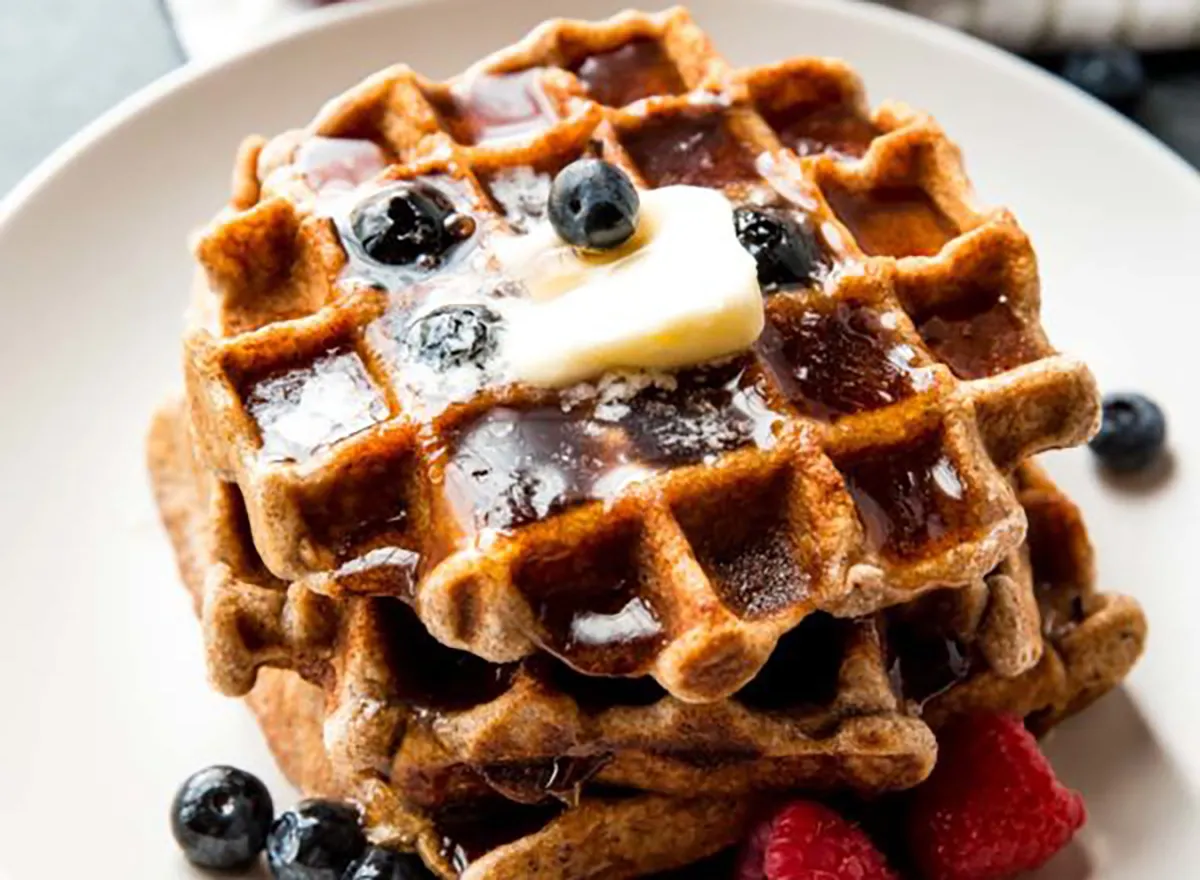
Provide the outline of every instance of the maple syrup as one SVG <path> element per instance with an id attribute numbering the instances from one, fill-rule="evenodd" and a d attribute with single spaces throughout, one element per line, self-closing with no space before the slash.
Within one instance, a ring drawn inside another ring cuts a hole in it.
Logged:
<path id="1" fill-rule="evenodd" d="M 372 599 L 386 660 L 398 680 L 396 698 L 426 713 L 458 711 L 472 708 L 498 698 L 510 687 L 515 670 L 515 665 L 490 663 L 471 654 L 444 646 L 430 635 L 410 607 L 399 599 L 381 597 Z"/>
<path id="2" fill-rule="evenodd" d="M 497 74 L 480 73 L 455 83 L 446 95 L 428 96 L 455 140 L 466 146 L 527 137 L 552 126 L 559 118 L 542 84 L 543 68 L 532 68 L 523 71 Z"/>
<path id="3" fill-rule="evenodd" d="M 478 769 L 479 774 L 490 787 L 510 800 L 520 804 L 537 804 L 556 799 L 569 806 L 577 803 L 581 788 L 612 759 L 608 754 L 582 757 L 569 756 L 536 760 L 488 764 Z"/>
<path id="4" fill-rule="evenodd" d="M 614 534 L 592 539 L 589 545 L 575 547 L 570 554 L 540 556 L 522 561 L 514 575 L 514 581 L 532 607 L 547 636 L 547 649 L 581 672 L 601 671 L 613 675 L 627 675 L 641 671 L 662 645 L 664 628 L 657 611 L 639 591 L 639 584 L 631 579 L 639 573 L 637 537 L 631 525 Z"/>
<path id="5" fill-rule="evenodd" d="M 861 158 L 867 151 L 871 142 L 882 133 L 872 122 L 853 106 L 842 104 L 816 106 L 802 104 L 764 115 L 784 144 L 802 156 L 833 153 L 853 158 Z"/>
<path id="6" fill-rule="evenodd" d="M 761 337 L 758 348 L 793 403 L 806 415 L 829 422 L 840 417 L 891 405 L 929 388 L 934 380 L 929 358 L 903 340 L 896 330 L 896 316 L 864 304 L 844 301 L 815 301 L 802 307 L 789 303 L 772 310 L 772 330 Z"/>
<path id="7" fill-rule="evenodd" d="M 783 418 L 771 409 L 753 380 L 745 359 L 740 358 L 724 365 L 687 371 L 676 374 L 673 388 L 651 387 L 634 399 L 625 414 L 615 422 L 627 433 L 639 461 L 654 465 L 677 466 L 715 460 L 719 454 L 752 445 L 766 450 L 775 444 L 774 430 Z"/>
<path id="8" fill-rule="evenodd" d="M 955 303 L 939 307 L 922 318 L 917 328 L 928 347 L 962 379 L 972 379 L 990 376 L 1035 360 L 1044 354 L 1044 346 L 1017 315 L 1005 294 L 994 290 L 979 290 L 977 295 L 967 296 Z"/>
<path id="9" fill-rule="evenodd" d="M 869 547 L 898 559 L 918 558 L 950 544 L 969 539 L 970 535 L 961 533 L 967 526 L 971 507 L 964 498 L 964 480 L 944 450 L 940 428 L 896 448 L 875 452 L 838 463 L 856 504 Z"/>
<path id="10" fill-rule="evenodd" d="M 315 193 L 322 194 L 329 190 L 349 190 L 372 179 L 388 165 L 388 158 L 384 150 L 372 141 L 360 139 L 332 138 L 313 136 L 305 139 L 297 147 L 292 159 L 292 165 L 302 175 L 305 182 Z"/>
<path id="11" fill-rule="evenodd" d="M 888 617 L 886 627 L 888 675 L 897 693 L 921 706 L 968 678 L 973 669 L 973 651 L 937 614 L 937 595 L 933 594 L 918 601 L 919 613 L 894 613 Z"/>
<path id="12" fill-rule="evenodd" d="M 415 587 L 421 558 L 418 552 L 399 546 L 379 546 L 357 555 L 340 565 L 333 575 L 340 589 L 346 592 L 367 595 L 386 595 L 412 598 L 415 594 Z"/>
<path id="13" fill-rule="evenodd" d="M 680 184 L 716 188 L 760 179 L 756 167 L 756 157 L 746 150 L 729 129 L 725 114 L 711 109 L 697 108 L 670 116 L 651 120 L 621 135 L 621 141 L 648 185 L 658 187 Z"/>
<path id="14" fill-rule="evenodd" d="M 605 477 L 627 462 L 609 429 L 585 417 L 574 417 L 560 408 L 544 407 L 532 410 L 492 409 L 453 440 L 453 453 L 446 467 L 445 490 L 464 525 L 474 530 L 504 530 L 546 518 L 582 502 L 607 496 Z"/>
<path id="15" fill-rule="evenodd" d="M 614 50 L 589 56 L 572 70 L 583 83 L 592 99 L 611 107 L 621 107 L 650 96 L 683 94 L 687 89 L 677 69 L 657 40 L 647 39 L 634 40 Z"/>

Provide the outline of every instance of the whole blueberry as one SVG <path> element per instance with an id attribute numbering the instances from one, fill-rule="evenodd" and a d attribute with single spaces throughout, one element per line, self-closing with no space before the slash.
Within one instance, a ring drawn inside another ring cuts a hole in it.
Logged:
<path id="1" fill-rule="evenodd" d="M 273 817 L 273 804 L 269 792 L 258 778 L 244 771 L 226 766 L 213 766 L 195 773 L 185 781 L 176 794 L 171 807 L 171 823 L 174 836 L 189 861 L 205 868 L 236 869 L 247 866 L 262 852 Z"/>
<path id="2" fill-rule="evenodd" d="M 439 371 L 470 365 L 482 367 L 498 346 L 497 331 L 500 319 L 496 313 L 482 305 L 454 305 L 435 309 L 414 320 L 406 331 L 406 344 L 416 359 Z"/>
<path id="3" fill-rule="evenodd" d="M 364 854 L 346 870 L 342 880 L 433 880 L 434 875 L 425 867 L 420 858 L 413 854 L 401 853 L 385 848 L 372 846 L 368 848 Z"/>
<path id="4" fill-rule="evenodd" d="M 378 263 L 399 266 L 415 265 L 424 269 L 436 268 L 456 245 L 471 236 L 475 230 L 474 219 L 458 212 L 448 197 L 430 184 L 419 182 L 405 182 L 374 196 L 356 210 L 352 223 L 355 236 L 368 256 Z"/>
<path id="5" fill-rule="evenodd" d="M 821 262 L 821 249 L 814 233 L 809 225 L 781 212 L 766 209 L 738 208 L 734 214 L 735 231 L 741 244 L 757 261 L 759 285 L 765 294 L 784 287 L 812 283 Z"/>
<path id="6" fill-rule="evenodd" d="M 614 165 L 599 159 L 579 159 L 568 165 L 557 174 L 551 186 L 548 202 L 548 215 L 557 234 L 566 242 L 580 248 L 599 250 L 615 248 L 629 239 L 636 232 L 640 200 L 636 190 L 627 175 Z"/>
<path id="7" fill-rule="evenodd" d="M 1140 55 L 1132 49 L 1119 46 L 1074 52 L 1064 60 L 1062 71 L 1064 78 L 1094 97 L 1119 109 L 1128 109 L 1142 94 L 1146 85 L 1146 74 Z"/>
<path id="8" fill-rule="evenodd" d="M 360 826 L 358 810 L 346 804 L 325 800 L 305 800 L 291 810 L 282 814 L 271 827 L 267 842 L 267 860 L 272 876 L 278 880 L 340 880 L 349 865 L 364 852 L 366 841 Z"/>
<path id="9" fill-rule="evenodd" d="M 1104 397 L 1101 429 L 1088 445 L 1104 465 L 1117 472 L 1128 473 L 1144 469 L 1154 462 L 1162 452 L 1166 439 L 1166 419 L 1160 407 L 1143 395 L 1135 393 L 1114 393 Z"/>

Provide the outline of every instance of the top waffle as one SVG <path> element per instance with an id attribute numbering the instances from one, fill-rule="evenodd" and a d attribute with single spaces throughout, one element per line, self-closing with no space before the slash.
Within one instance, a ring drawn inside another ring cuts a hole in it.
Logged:
<path id="1" fill-rule="evenodd" d="M 1022 541 L 1026 521 L 1005 473 L 1032 453 L 1085 440 L 1098 416 L 1094 382 L 1084 366 L 1054 352 L 1040 326 L 1037 269 L 1029 241 L 1007 212 L 976 209 L 956 149 L 931 119 L 895 104 L 867 113 L 859 81 L 838 62 L 806 58 L 752 70 L 731 70 L 682 10 L 655 16 L 626 14 L 600 24 L 554 21 L 448 83 L 432 83 L 401 67 L 382 72 L 326 107 L 309 128 L 242 149 L 232 205 L 202 235 L 197 250 L 206 277 L 197 290 L 186 360 L 192 430 L 206 464 L 244 493 L 255 543 L 274 575 L 328 593 L 392 594 L 408 601 L 438 640 L 501 663 L 544 648 L 587 674 L 652 676 L 686 702 L 719 699 L 753 678 L 781 636 L 814 610 L 857 616 L 939 586 L 976 583 Z M 721 188 L 734 204 L 786 214 L 821 245 L 820 269 L 807 284 L 766 287 L 768 327 L 751 353 L 673 375 L 612 375 L 562 392 L 521 386 L 488 361 L 438 371 L 407 336 L 411 323 L 434 306 L 524 295 L 494 257 L 495 246 L 541 223 L 549 181 L 558 168 L 585 154 L 606 157 L 646 188 L 680 183 Z M 442 265 L 404 269 L 373 263 L 354 235 L 358 207 L 413 179 L 438 189 L 465 216 L 464 239 Z"/>

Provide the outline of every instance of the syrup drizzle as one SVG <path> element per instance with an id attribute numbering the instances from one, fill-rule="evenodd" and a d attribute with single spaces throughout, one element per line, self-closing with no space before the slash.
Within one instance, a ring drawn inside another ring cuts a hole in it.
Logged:
<path id="1" fill-rule="evenodd" d="M 952 305 L 941 306 L 923 317 L 916 327 L 929 348 L 961 378 L 972 379 L 990 376 L 1033 361 L 1047 353 L 1047 348 L 1017 315 L 1006 295 L 995 289 L 971 292 Z"/>
<path id="2" fill-rule="evenodd" d="M 839 417 L 888 406 L 931 387 L 934 375 L 928 359 L 905 342 L 896 330 L 897 316 L 857 302 L 815 302 L 803 308 L 787 302 L 772 310 L 772 328 L 761 337 L 758 348 L 794 404 L 808 416 L 831 422 Z"/>
<path id="3" fill-rule="evenodd" d="M 944 452 L 940 429 L 899 447 L 842 463 L 841 468 L 865 529 L 868 545 L 899 559 L 913 558 L 934 551 L 941 546 L 971 537 L 961 533 L 968 521 L 970 505 L 964 503 L 964 482 L 955 465 Z"/>
<path id="4" fill-rule="evenodd" d="M 573 70 L 585 86 L 591 98 L 610 107 L 621 107 L 650 96 L 684 94 L 686 86 L 674 64 L 657 41 L 650 39 L 636 39 L 611 51 L 592 55 L 585 59 Z"/>
<path id="5" fill-rule="evenodd" d="M 388 160 L 386 153 L 371 140 L 330 138 L 315 136 L 306 139 L 299 144 L 293 157 L 292 164 L 312 190 L 320 195 L 329 191 L 347 191 L 370 180 L 387 166 Z"/>
<path id="6" fill-rule="evenodd" d="M 873 123 L 854 107 L 844 104 L 814 106 L 802 104 L 776 112 L 766 114 L 766 118 L 783 143 L 802 156 L 832 153 L 860 159 L 867 151 L 871 142 L 882 133 Z"/>
<path id="7" fill-rule="evenodd" d="M 657 611 L 632 579 L 637 573 L 638 535 L 627 526 L 615 534 L 593 538 L 564 555 L 548 554 L 524 561 L 514 575 L 514 582 L 530 603 L 545 632 L 549 650 L 581 672 L 602 671 L 607 674 L 626 675 L 641 671 L 661 645 L 664 629 Z"/>
<path id="8" fill-rule="evenodd" d="M 621 135 L 621 141 L 649 186 L 658 187 L 680 184 L 720 188 L 728 185 L 760 180 L 755 158 L 730 132 L 725 113 L 710 109 L 695 109 L 669 117 L 651 120 Z"/>
<path id="9" fill-rule="evenodd" d="M 491 410 L 459 436 L 453 445 L 454 451 L 446 469 L 446 491 L 462 522 L 475 530 L 507 529 L 542 519 L 587 500 L 598 499 L 619 488 L 606 485 L 604 476 L 629 462 L 613 432 L 588 419 L 574 419 L 557 407 L 521 411 L 505 408 Z"/>
<path id="10" fill-rule="evenodd" d="M 447 97 L 429 96 L 455 139 L 461 144 L 472 145 L 528 137 L 553 125 L 559 118 L 542 84 L 543 68 L 532 68 L 524 71 L 496 74 L 479 73 L 455 84 Z"/>

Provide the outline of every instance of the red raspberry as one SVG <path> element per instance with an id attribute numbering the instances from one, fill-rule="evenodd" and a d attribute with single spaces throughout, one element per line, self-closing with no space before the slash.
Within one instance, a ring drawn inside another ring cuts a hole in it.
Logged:
<path id="1" fill-rule="evenodd" d="M 775 817 L 772 817 L 759 823 L 744 844 L 735 875 L 735 880 L 764 880 L 764 862 L 766 849 L 773 832 Z"/>
<path id="2" fill-rule="evenodd" d="M 1019 718 L 1001 715 L 980 715 L 953 720 L 939 736 L 939 759 L 930 779 L 917 789 L 909 818 L 911 855 L 927 880 L 999 880 L 1040 866 L 1065 846 L 1087 818 L 1081 795 L 1063 787 Z"/>
<path id="3" fill-rule="evenodd" d="M 800 801 L 791 804 L 755 831 L 749 840 L 737 873 L 738 880 L 896 880 L 896 876 L 864 832 L 832 810 L 816 802 Z"/>

